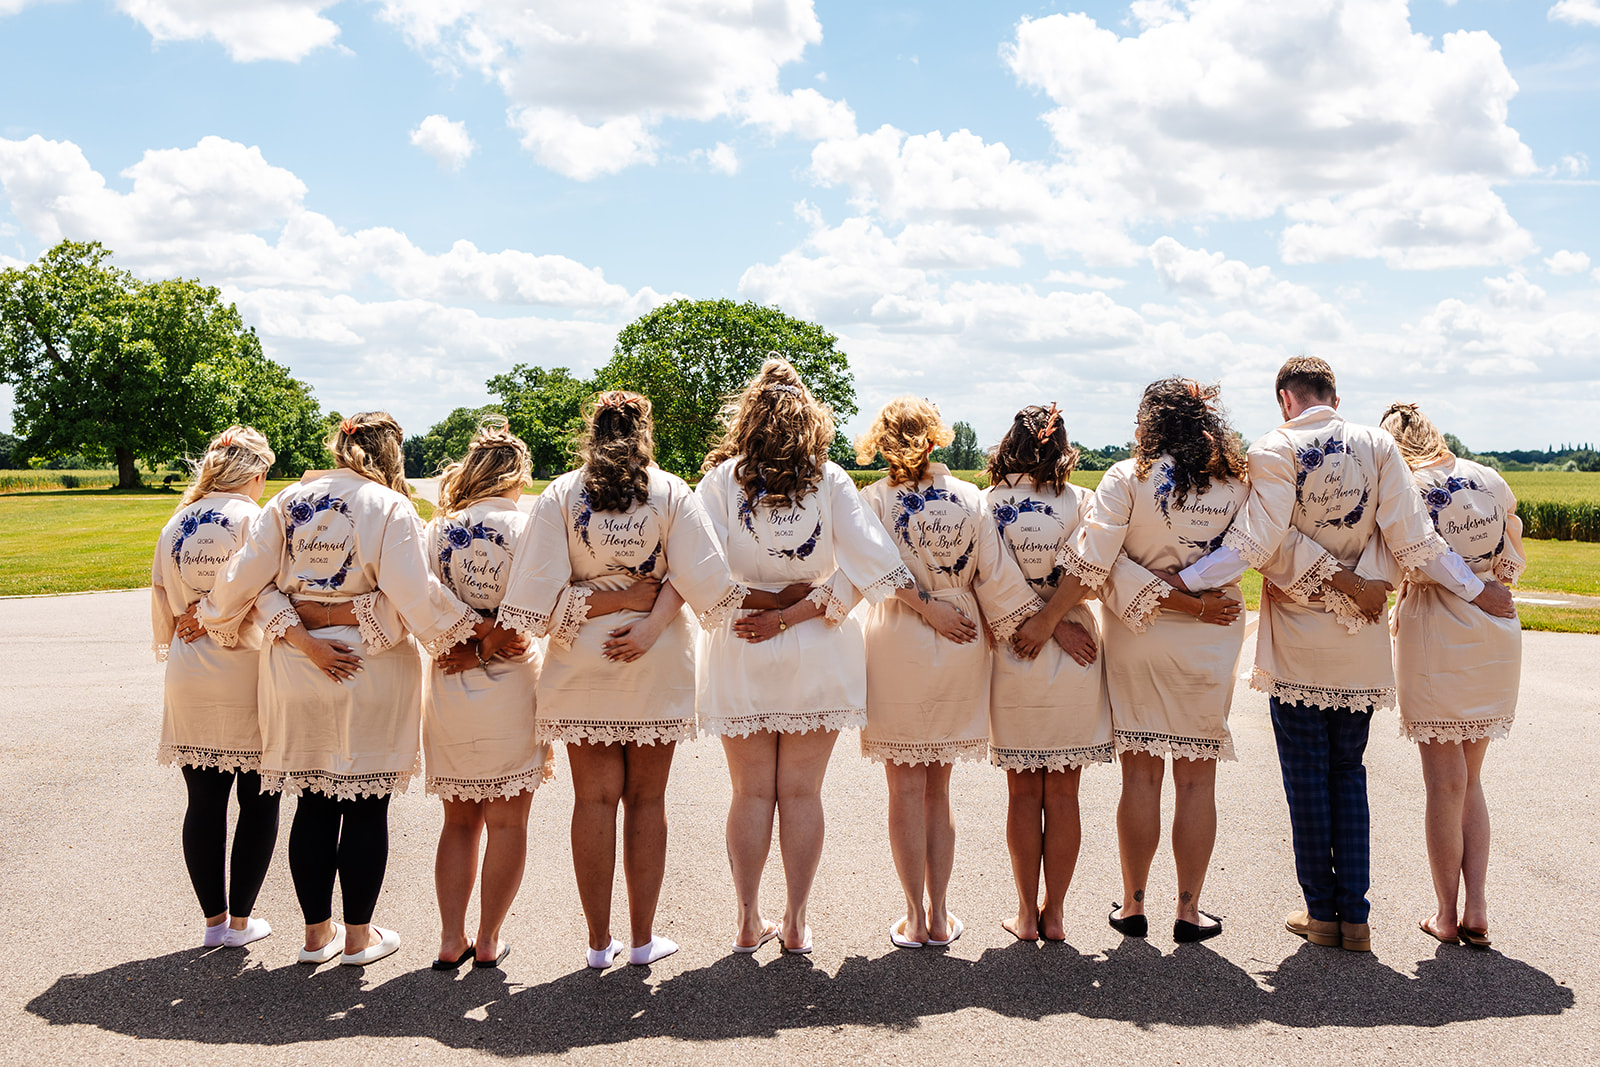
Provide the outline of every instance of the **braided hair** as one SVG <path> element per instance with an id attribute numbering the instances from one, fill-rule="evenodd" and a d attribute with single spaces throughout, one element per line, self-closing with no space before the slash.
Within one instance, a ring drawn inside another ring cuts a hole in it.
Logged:
<path id="1" fill-rule="evenodd" d="M 503 495 L 528 483 L 530 478 L 530 454 L 527 445 L 508 428 L 507 421 L 501 416 L 489 416 L 483 420 L 473 437 L 463 458 L 448 465 L 440 475 L 439 490 L 439 511 L 447 516 L 456 514 L 480 500 Z"/>
<path id="2" fill-rule="evenodd" d="M 595 511 L 626 512 L 635 504 L 645 505 L 649 497 L 648 470 L 653 463 L 654 449 L 652 406 L 649 399 L 637 393 L 618 390 L 600 393 L 594 398 L 584 416 L 585 424 L 578 446 L 578 455 L 583 467 L 583 486 Z"/>

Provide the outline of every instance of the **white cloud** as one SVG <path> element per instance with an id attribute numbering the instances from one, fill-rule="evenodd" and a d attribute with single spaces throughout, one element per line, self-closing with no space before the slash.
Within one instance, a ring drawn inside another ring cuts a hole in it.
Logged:
<path id="1" fill-rule="evenodd" d="M 464 122 L 451 120 L 439 113 L 424 118 L 410 134 L 410 143 L 430 155 L 442 166 L 454 171 L 459 171 L 476 147 L 468 133 Z"/>
<path id="2" fill-rule="evenodd" d="M 1600 26 L 1600 0 L 1560 0 L 1547 11 L 1547 18 L 1553 21 L 1562 21 L 1574 25 Z"/>
<path id="3" fill-rule="evenodd" d="M 1077 187 L 1099 205 L 1119 204 L 1130 217 L 1173 219 L 1200 216 L 1252 219 L 1316 204 L 1317 224 L 1296 232 L 1285 258 L 1377 257 L 1407 266 L 1505 262 L 1527 253 L 1532 241 L 1514 225 L 1492 185 L 1534 171 L 1531 153 L 1506 121 L 1508 101 L 1517 90 L 1494 39 L 1482 31 L 1445 34 L 1440 48 L 1410 28 L 1405 0 L 1323 0 L 1313 3 L 1263 5 L 1249 0 L 1193 0 L 1180 10 L 1173 4 L 1140 4 L 1141 34 L 1122 38 L 1081 13 L 1022 20 L 1004 55 L 1021 82 L 1044 91 L 1058 106 L 1045 116 Z M 1431 232 L 1414 238 L 1405 227 L 1419 223 Z"/>
<path id="4" fill-rule="evenodd" d="M 1504 278 L 1484 278 L 1484 285 L 1488 289 L 1490 302 L 1498 307 L 1520 310 L 1538 310 L 1545 305 L 1547 294 L 1543 288 L 1528 281 L 1522 273 L 1513 271 Z"/>
<path id="5" fill-rule="evenodd" d="M 1150 262 L 1164 285 L 1184 298 L 1233 305 L 1259 316 L 1259 321 L 1250 324 L 1251 332 L 1260 335 L 1279 334 L 1321 340 L 1350 335 L 1353 331 L 1340 311 L 1325 302 L 1312 288 L 1276 278 L 1269 267 L 1252 267 L 1238 260 L 1230 260 L 1222 253 L 1188 248 L 1166 235 L 1149 246 Z"/>
<path id="6" fill-rule="evenodd" d="M 737 174 L 740 165 L 737 152 L 732 146 L 718 141 L 711 150 L 696 149 L 692 154 L 694 158 L 703 160 L 711 170 L 730 176 Z"/>
<path id="7" fill-rule="evenodd" d="M 1045 275 L 1044 284 L 1059 284 L 1082 288 L 1109 290 L 1120 288 L 1127 284 L 1127 280 L 1119 277 L 1100 275 L 1093 275 L 1077 270 L 1066 271 L 1052 270 Z"/>
<path id="8" fill-rule="evenodd" d="M 621 0 L 599 5 L 583 0 L 451 0 L 382 0 L 383 11 L 415 47 L 446 68 L 475 70 L 494 81 L 508 98 L 510 120 L 540 164 L 569 177 L 584 181 L 657 159 L 657 127 L 666 119 L 705 121 L 723 117 L 802 137 L 836 136 L 854 130 L 850 108 L 809 89 L 783 94 L 778 87 L 780 69 L 800 59 L 807 46 L 821 41 L 821 26 L 810 0 L 751 0 L 735 4 L 711 0 Z"/>
<path id="9" fill-rule="evenodd" d="M 1587 254 L 1563 249 L 1558 251 L 1543 261 L 1552 274 L 1561 275 L 1579 274 L 1589 270 L 1591 261 Z"/>
<path id="10" fill-rule="evenodd" d="M 294 62 L 337 39 L 339 27 L 320 13 L 338 0 L 116 0 L 119 9 L 140 23 L 156 41 L 214 39 L 224 46 L 233 60 L 244 62 L 267 59 Z"/>

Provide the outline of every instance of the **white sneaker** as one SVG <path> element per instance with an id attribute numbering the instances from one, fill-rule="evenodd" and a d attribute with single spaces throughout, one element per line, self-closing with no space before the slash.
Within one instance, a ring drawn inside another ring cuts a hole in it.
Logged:
<path id="1" fill-rule="evenodd" d="M 347 965 L 364 966 L 382 959 L 396 952 L 401 944 L 400 935 L 395 931 L 373 926 L 372 928 L 382 936 L 379 943 L 354 954 L 345 953 L 341 955 L 340 963 Z"/>
<path id="2" fill-rule="evenodd" d="M 272 932 L 271 925 L 264 919 L 250 916 L 245 927 L 237 930 L 229 928 L 223 938 L 222 943 L 226 947 L 239 948 L 270 936 Z"/>
<path id="3" fill-rule="evenodd" d="M 229 928 L 226 920 L 213 926 L 206 926 L 204 930 L 202 946 L 207 948 L 223 946 L 225 942 L 225 938 Z"/>
<path id="4" fill-rule="evenodd" d="M 301 948 L 298 953 L 298 963 L 318 965 L 329 961 L 342 954 L 342 946 L 345 935 L 345 929 L 343 925 L 337 922 L 332 923 L 333 934 L 328 943 L 318 950 L 309 950 Z"/>

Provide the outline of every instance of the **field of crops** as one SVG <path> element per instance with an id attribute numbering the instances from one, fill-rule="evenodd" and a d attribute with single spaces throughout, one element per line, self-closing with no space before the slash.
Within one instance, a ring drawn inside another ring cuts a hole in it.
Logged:
<path id="1" fill-rule="evenodd" d="M 36 492 L 49 490 L 109 487 L 117 483 L 118 473 L 112 470 L 2 470 L 0 474 L 0 493 Z"/>
<path id="2" fill-rule="evenodd" d="M 1525 538 L 1600 542 L 1600 472 L 1512 472 L 1505 475 L 1506 481 L 1518 499 L 1518 514 L 1523 520 Z"/>

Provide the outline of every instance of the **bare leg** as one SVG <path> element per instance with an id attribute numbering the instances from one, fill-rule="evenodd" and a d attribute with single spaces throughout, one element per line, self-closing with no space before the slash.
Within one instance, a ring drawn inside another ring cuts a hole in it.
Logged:
<path id="1" fill-rule="evenodd" d="M 1064 900 L 1072 879 L 1081 845 L 1081 821 L 1079 803 L 1080 768 L 1043 772 L 1044 833 L 1043 868 L 1046 893 L 1042 910 L 1042 936 L 1052 940 L 1064 940 L 1066 936 L 1064 921 Z"/>
<path id="2" fill-rule="evenodd" d="M 1418 744 L 1426 792 L 1425 817 L 1425 837 L 1436 898 L 1436 911 L 1428 923 L 1435 933 L 1446 938 L 1457 937 L 1459 916 L 1457 908 L 1463 862 L 1463 815 L 1468 785 L 1467 763 L 1462 743 L 1431 741 Z"/>
<path id="3" fill-rule="evenodd" d="M 1213 920 L 1203 919 L 1199 912 L 1199 899 L 1216 839 L 1217 821 L 1215 798 L 1216 760 L 1175 758 L 1172 762 L 1175 791 L 1175 810 L 1172 833 L 1172 841 L 1179 891 L 1176 918 L 1202 926 L 1216 925 Z"/>
<path id="4" fill-rule="evenodd" d="M 733 793 L 726 825 L 727 848 L 737 899 L 737 945 L 754 946 L 767 929 L 759 908 L 760 879 L 770 848 L 777 801 L 778 735 L 767 730 L 743 737 L 725 736 L 722 740 L 729 767 Z"/>
<path id="5" fill-rule="evenodd" d="M 1489 743 L 1488 738 L 1462 743 L 1467 773 L 1467 787 L 1464 800 L 1462 829 L 1463 839 L 1462 875 L 1465 887 L 1465 904 L 1460 916 L 1461 923 L 1476 930 L 1487 930 L 1488 922 L 1485 888 L 1490 840 L 1490 822 L 1481 783 L 1481 771 Z"/>
<path id="6" fill-rule="evenodd" d="M 902 933 L 911 940 L 921 942 L 928 940 L 928 922 L 924 904 L 924 891 L 927 881 L 927 852 L 929 833 L 926 817 L 927 766 L 905 763 L 885 762 L 889 796 L 888 819 L 891 851 L 905 899 L 907 920 Z"/>
<path id="7" fill-rule="evenodd" d="M 1004 928 L 1021 940 L 1036 940 L 1039 935 L 1039 912 L 1038 893 L 1045 842 L 1042 820 L 1044 811 L 1046 773 L 1041 770 L 1022 770 L 1008 769 L 1006 773 L 1008 796 L 1006 835 L 1018 900 L 1018 909 L 1015 918 L 1001 922 Z"/>
<path id="8" fill-rule="evenodd" d="M 779 815 L 779 840 L 786 880 L 786 908 L 780 935 L 785 945 L 801 945 L 806 939 L 806 910 L 810 892 L 820 860 L 825 834 L 824 814 L 820 795 L 827 764 L 839 732 L 831 730 L 781 734 L 777 737 L 776 802 Z"/>
<path id="9" fill-rule="evenodd" d="M 487 828 L 487 844 L 484 853 L 479 925 L 476 943 L 478 960 L 497 960 L 502 949 L 501 928 L 519 889 L 524 873 L 527 845 L 527 824 L 533 793 L 529 791 L 510 798 L 497 798 L 483 803 L 483 818 Z"/>
<path id="10" fill-rule="evenodd" d="M 583 742 L 566 745 L 574 787 L 574 806 L 571 824 L 571 840 L 579 894 L 588 927 L 589 949 L 606 950 L 612 942 L 610 920 L 615 867 L 617 809 L 625 786 L 625 762 L 622 744 L 593 744 Z"/>
<path id="11" fill-rule="evenodd" d="M 1160 838 L 1160 805 L 1165 766 L 1164 758 L 1139 752 L 1126 752 L 1121 755 L 1122 787 L 1117 810 L 1117 827 L 1124 896 L 1118 917 L 1144 914 L 1146 909 L 1146 890 L 1149 873 Z"/>
<path id="12" fill-rule="evenodd" d="M 456 960 L 466 951 L 468 944 L 465 928 L 466 915 L 478 868 L 478 848 L 484 824 L 483 801 L 447 800 L 443 801 L 444 819 L 436 852 L 435 873 L 436 892 L 441 916 L 441 941 L 437 959 Z"/>
<path id="13" fill-rule="evenodd" d="M 675 741 L 648 745 L 629 744 L 624 747 L 626 778 L 622 801 L 624 813 L 623 832 L 623 866 L 628 891 L 632 947 L 649 945 L 653 936 L 653 924 L 664 875 L 667 837 L 667 828 L 664 798 L 675 750 Z"/>
<path id="14" fill-rule="evenodd" d="M 925 853 L 928 900 L 928 938 L 947 942 L 953 933 L 947 899 L 953 870 L 956 833 L 953 809 L 950 801 L 949 786 L 953 763 L 928 764 L 925 775 L 924 822 L 927 832 Z"/>

